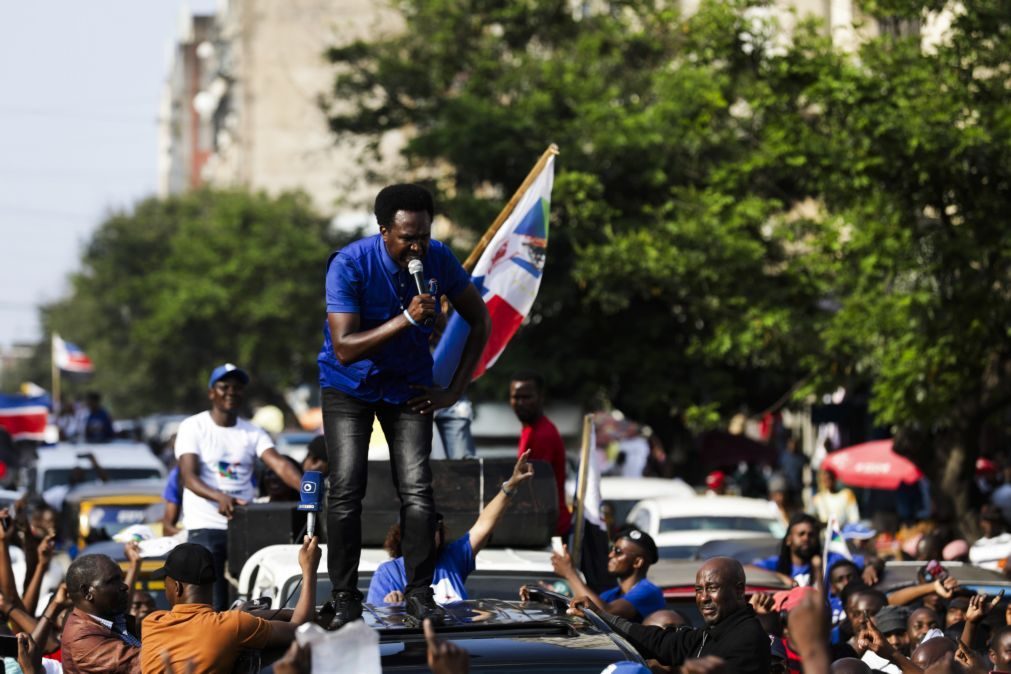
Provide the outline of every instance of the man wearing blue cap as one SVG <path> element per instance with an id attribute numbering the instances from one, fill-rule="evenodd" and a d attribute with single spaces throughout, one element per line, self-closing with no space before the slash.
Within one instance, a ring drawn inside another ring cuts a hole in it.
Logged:
<path id="1" fill-rule="evenodd" d="M 208 381 L 209 410 L 186 418 L 179 426 L 174 447 L 184 488 L 182 500 L 183 524 L 188 533 L 188 541 L 202 545 L 210 551 L 215 564 L 214 609 L 223 611 L 228 605 L 228 585 L 224 572 L 227 550 L 227 527 L 235 506 L 252 501 L 255 495 L 252 479 L 257 456 L 291 488 L 300 489 L 300 472 L 274 449 L 272 440 L 263 430 L 238 417 L 249 375 L 229 362 L 214 369 Z"/>

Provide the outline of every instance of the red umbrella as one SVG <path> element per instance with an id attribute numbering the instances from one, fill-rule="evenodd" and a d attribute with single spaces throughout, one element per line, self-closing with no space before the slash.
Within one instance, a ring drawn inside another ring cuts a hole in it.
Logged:
<path id="1" fill-rule="evenodd" d="M 918 467 L 907 458 L 893 452 L 893 443 L 891 439 L 868 442 L 828 454 L 822 463 L 820 468 L 832 470 L 841 482 L 849 486 L 877 489 L 894 490 L 901 484 L 911 484 L 923 478 L 923 474 Z"/>

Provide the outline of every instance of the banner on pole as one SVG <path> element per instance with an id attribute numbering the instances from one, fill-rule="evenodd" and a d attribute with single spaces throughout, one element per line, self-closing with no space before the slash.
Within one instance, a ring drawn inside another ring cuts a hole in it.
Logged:
<path id="1" fill-rule="evenodd" d="M 531 309 L 538 293 L 546 259 L 550 200 L 553 184 L 555 156 L 550 156 L 540 173 L 523 194 L 512 212 L 494 236 L 475 266 L 471 279 L 484 299 L 491 318 L 492 326 L 488 342 L 473 375 L 475 380 L 494 364 Z M 452 380 L 469 333 L 469 325 L 453 312 L 434 354 L 434 380 L 437 385 L 448 386 Z"/>
<path id="2" fill-rule="evenodd" d="M 54 333 L 52 339 L 52 356 L 55 364 L 61 371 L 81 373 L 93 373 L 93 368 L 92 360 L 79 347 L 72 343 L 64 341 L 59 335 Z"/>

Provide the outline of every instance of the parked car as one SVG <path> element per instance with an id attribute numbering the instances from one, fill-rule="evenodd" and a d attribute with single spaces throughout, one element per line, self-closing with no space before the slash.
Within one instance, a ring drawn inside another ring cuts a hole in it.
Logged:
<path id="1" fill-rule="evenodd" d="M 121 531 L 133 525 L 140 524 L 149 526 L 156 535 L 161 535 L 161 524 L 164 513 L 164 503 L 162 496 L 165 481 L 157 480 L 134 481 L 85 484 L 71 489 L 64 500 L 62 515 L 66 540 L 81 549 L 90 544 L 110 540 Z"/>
<path id="2" fill-rule="evenodd" d="M 782 544 L 782 538 L 769 536 L 758 536 L 753 538 L 743 538 L 721 539 L 712 540 L 698 547 L 691 558 L 698 560 L 707 560 L 717 556 L 724 556 L 733 558 L 744 564 L 752 564 L 755 560 L 767 558 L 779 554 Z"/>
<path id="3" fill-rule="evenodd" d="M 550 561 L 550 551 L 505 548 L 486 548 L 477 554 L 475 571 L 468 577 L 465 586 L 470 597 L 485 599 L 516 599 L 519 587 L 525 584 L 535 584 L 542 580 L 550 582 L 556 581 Z M 301 572 L 297 562 L 298 545 L 271 545 L 254 552 L 242 567 L 238 582 L 238 596 L 243 599 L 271 598 L 273 608 L 294 607 L 301 581 Z M 373 574 L 380 564 L 390 558 L 385 550 L 377 548 L 363 548 L 359 565 L 359 590 L 366 595 Z M 326 545 L 321 545 L 322 551 L 317 587 L 317 602 L 321 603 L 329 598 L 331 591 L 326 564 Z"/>
<path id="4" fill-rule="evenodd" d="M 601 500 L 611 504 L 614 509 L 614 523 L 619 526 L 624 524 L 633 508 L 640 500 L 654 498 L 694 498 L 696 494 L 693 488 L 681 479 L 613 477 L 602 477 L 600 481 Z M 577 475 L 578 465 L 576 470 L 571 471 L 571 475 Z"/>
<path id="5" fill-rule="evenodd" d="M 662 559 L 687 559 L 692 557 L 700 546 L 712 540 L 724 540 L 736 538 L 781 537 L 786 533 L 776 505 L 767 500 L 727 496 L 695 496 L 690 498 L 671 497 L 639 501 L 630 514 L 627 521 L 653 536 Z"/>
<path id="6" fill-rule="evenodd" d="M 957 579 L 960 587 L 974 592 L 995 595 L 1003 590 L 1007 598 L 1011 600 L 1011 580 L 998 571 L 970 564 L 944 561 L 942 565 L 949 575 Z M 925 567 L 925 563 L 916 561 L 887 561 L 885 567 L 885 571 L 877 587 L 887 594 L 899 589 L 924 582 L 917 574 Z"/>
<path id="7" fill-rule="evenodd" d="M 83 472 L 81 483 L 98 481 L 99 477 L 88 457 L 92 454 L 111 481 L 138 480 L 148 479 L 161 480 L 166 477 L 166 468 L 152 453 L 146 443 L 116 442 L 105 444 L 59 444 L 53 447 L 43 447 L 38 450 L 38 458 L 34 467 L 27 468 L 26 482 L 35 493 L 44 494 L 48 489 L 69 484 L 72 472 L 79 467 Z"/>

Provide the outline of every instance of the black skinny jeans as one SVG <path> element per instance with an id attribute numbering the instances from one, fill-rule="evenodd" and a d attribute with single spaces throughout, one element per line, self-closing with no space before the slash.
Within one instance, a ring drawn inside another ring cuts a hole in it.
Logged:
<path id="1" fill-rule="evenodd" d="M 405 594 L 431 586 L 435 563 L 435 509 L 429 460 L 432 442 L 432 417 L 413 412 L 405 405 L 395 405 L 383 402 L 365 402 L 333 388 L 322 388 L 323 423 L 329 463 L 329 486 L 327 511 L 328 571 L 333 590 L 357 592 L 358 566 L 361 554 L 361 522 L 362 500 L 366 494 L 368 449 L 374 418 L 378 418 L 389 445 L 393 480 L 400 498 L 401 543 L 407 582 Z"/>

